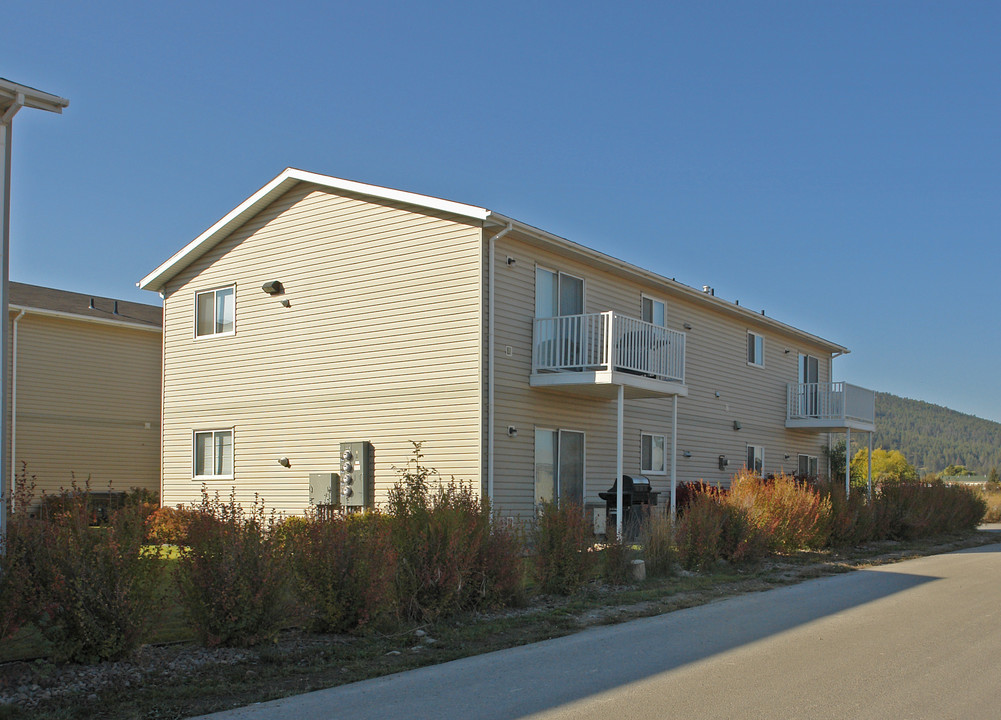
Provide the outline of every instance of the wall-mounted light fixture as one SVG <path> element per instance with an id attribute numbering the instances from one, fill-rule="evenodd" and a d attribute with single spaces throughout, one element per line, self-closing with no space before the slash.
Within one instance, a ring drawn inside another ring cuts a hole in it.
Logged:
<path id="1" fill-rule="evenodd" d="M 516 264 L 516 259 L 510 256 L 508 256 L 506 260 L 507 264 L 510 266 L 512 266 Z"/>
<path id="2" fill-rule="evenodd" d="M 791 352 L 789 348 L 785 348 L 784 350 L 784 354 L 789 354 Z"/>
<path id="3" fill-rule="evenodd" d="M 721 396 L 719 391 L 715 391 L 715 396 L 716 398 L 720 398 L 720 396 Z"/>
<path id="4" fill-rule="evenodd" d="M 692 457 L 692 453 L 691 452 L 686 450 L 686 451 L 683 452 L 683 457 L 687 458 L 691 458 Z"/>
<path id="5" fill-rule="evenodd" d="M 266 294 L 273 295 L 283 294 L 284 290 L 281 282 L 276 280 L 266 282 L 262 285 L 262 289 Z"/>
<path id="6" fill-rule="evenodd" d="M 690 330 L 692 329 L 692 325 L 690 323 L 686 322 L 683 325 L 684 329 L 686 330 Z"/>
<path id="7" fill-rule="evenodd" d="M 784 455 L 784 459 L 787 460 L 789 460 L 791 457 L 791 455 L 787 453 L 787 454 Z"/>
<path id="8" fill-rule="evenodd" d="M 719 470 L 725 470 L 728 465 L 728 458 L 724 455 L 718 455 L 718 466 Z"/>
<path id="9" fill-rule="evenodd" d="M 517 427 L 513 426 L 508 426 L 508 430 L 507 431 L 509 436 L 512 437 L 516 437 L 518 433 L 518 431 Z"/>
<path id="10" fill-rule="evenodd" d="M 742 424 L 738 420 L 734 420 L 733 423 L 733 430 L 738 431 L 742 428 Z"/>
<path id="11" fill-rule="evenodd" d="M 288 468 L 292 465 L 288 457 L 283 456 L 278 459 L 278 464 L 284 467 Z"/>

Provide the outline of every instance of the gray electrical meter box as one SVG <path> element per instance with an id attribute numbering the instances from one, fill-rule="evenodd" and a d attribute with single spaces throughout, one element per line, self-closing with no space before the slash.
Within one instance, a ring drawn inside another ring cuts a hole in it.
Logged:
<path id="1" fill-rule="evenodd" d="M 321 506 L 330 505 L 340 505 L 340 493 L 339 474 L 332 472 L 309 473 L 309 501 L 311 505 Z"/>
<path id="2" fill-rule="evenodd" d="M 373 455 L 373 447 L 371 443 L 366 441 L 346 442 L 340 444 L 340 504 L 345 507 L 365 508 L 372 507 L 374 498 Z"/>

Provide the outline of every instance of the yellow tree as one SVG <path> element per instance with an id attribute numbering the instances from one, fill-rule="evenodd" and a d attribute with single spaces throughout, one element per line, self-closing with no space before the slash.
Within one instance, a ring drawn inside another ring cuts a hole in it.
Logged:
<path id="1" fill-rule="evenodd" d="M 882 447 L 873 451 L 872 462 L 873 485 L 885 482 L 896 482 L 915 481 L 919 478 L 916 469 L 909 463 L 901 452 L 897 450 L 886 451 Z M 851 475 L 853 479 L 866 479 L 868 472 L 868 452 L 867 448 L 862 448 L 854 456 L 851 462 Z"/>

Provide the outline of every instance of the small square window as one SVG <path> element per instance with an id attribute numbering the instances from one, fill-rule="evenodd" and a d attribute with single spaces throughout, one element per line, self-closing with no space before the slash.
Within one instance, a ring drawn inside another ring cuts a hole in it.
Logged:
<path id="1" fill-rule="evenodd" d="M 664 435 L 645 434 L 641 434 L 641 472 L 649 474 L 666 474 L 666 443 Z"/>
<path id="2" fill-rule="evenodd" d="M 753 332 L 747 332 L 747 362 L 749 365 L 764 366 L 764 337 Z"/>
<path id="3" fill-rule="evenodd" d="M 193 478 L 233 478 L 233 433 L 232 429 L 224 430 L 198 431 L 194 432 L 193 451 Z"/>
<path id="4" fill-rule="evenodd" d="M 235 299 L 234 286 L 196 293 L 195 324 L 195 337 L 202 337 L 231 334 L 234 332 L 235 318 Z"/>

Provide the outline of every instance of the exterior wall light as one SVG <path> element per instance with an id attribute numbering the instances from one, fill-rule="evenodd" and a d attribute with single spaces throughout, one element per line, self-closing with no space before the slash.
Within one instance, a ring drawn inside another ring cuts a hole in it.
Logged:
<path id="1" fill-rule="evenodd" d="M 507 431 L 509 436 L 512 437 L 516 437 L 518 433 L 518 431 L 517 427 L 513 426 L 508 426 L 508 430 Z"/>
<path id="2" fill-rule="evenodd" d="M 733 428 L 735 431 L 739 431 L 742 427 L 742 425 L 739 421 L 735 420 L 734 422 L 733 420 Z"/>
<path id="3" fill-rule="evenodd" d="M 266 294 L 273 295 L 282 294 L 284 291 L 281 281 L 274 280 L 265 283 L 262 285 L 262 289 Z"/>
<path id="4" fill-rule="evenodd" d="M 278 459 L 278 464 L 284 467 L 289 468 L 291 465 L 290 459 L 284 456 Z"/>

